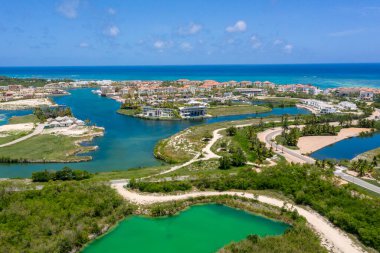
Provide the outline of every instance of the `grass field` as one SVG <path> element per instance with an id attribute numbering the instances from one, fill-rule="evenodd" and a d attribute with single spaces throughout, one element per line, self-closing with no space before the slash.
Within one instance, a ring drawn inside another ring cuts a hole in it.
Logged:
<path id="1" fill-rule="evenodd" d="M 23 131 L 19 132 L 14 132 L 10 133 L 6 136 L 4 137 L 0 137 L 0 145 L 3 144 L 7 143 L 22 137 L 27 135 L 32 132 L 30 131 L 31 132 L 26 131 Z"/>
<path id="2" fill-rule="evenodd" d="M 234 115 L 247 114 L 260 113 L 267 112 L 271 111 L 271 109 L 267 107 L 263 106 L 247 105 L 234 105 L 230 106 L 222 106 L 212 107 L 208 108 L 207 113 L 213 116 L 219 116 Z"/>
<path id="3" fill-rule="evenodd" d="M 20 116 L 14 116 L 9 119 L 9 124 L 14 124 L 31 123 L 38 123 L 39 121 L 37 117 L 33 114 L 28 114 L 30 115 Z"/>
<path id="4" fill-rule="evenodd" d="M 137 110 L 131 109 L 126 110 L 128 109 L 120 109 L 116 111 L 118 112 L 117 113 L 124 115 L 131 116 L 133 116 L 137 114 Z"/>
<path id="5" fill-rule="evenodd" d="M 58 162 L 85 161 L 91 158 L 87 156 L 77 156 L 74 154 L 87 152 L 93 148 L 91 147 L 78 146 L 74 143 L 81 140 L 79 138 L 63 136 L 59 135 L 60 136 L 48 135 L 44 134 L 36 136 L 26 140 L 7 147 L 0 148 L 0 157 L 4 157 L 14 159 L 25 159 L 31 162 L 50 162 L 54 161 Z"/>

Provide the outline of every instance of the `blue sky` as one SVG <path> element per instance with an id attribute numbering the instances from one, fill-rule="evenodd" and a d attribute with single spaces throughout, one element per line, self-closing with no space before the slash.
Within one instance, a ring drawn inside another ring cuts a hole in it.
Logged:
<path id="1" fill-rule="evenodd" d="M 127 65 L 247 64 L 308 63 L 329 63 L 380 62 L 380 1 L 376 0 L 234 0 L 133 0 L 2 0 L 0 8 L 0 66 Z"/>

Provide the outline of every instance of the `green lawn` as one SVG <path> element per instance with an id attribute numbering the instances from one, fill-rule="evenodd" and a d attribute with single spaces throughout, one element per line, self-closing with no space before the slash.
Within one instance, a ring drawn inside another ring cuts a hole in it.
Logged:
<path id="1" fill-rule="evenodd" d="M 118 112 L 117 113 L 124 115 L 131 116 L 133 116 L 137 114 L 138 110 L 132 109 L 120 109 L 116 111 Z"/>
<path id="2" fill-rule="evenodd" d="M 38 123 L 39 121 L 37 117 L 33 114 L 28 114 L 30 115 L 20 116 L 14 116 L 9 119 L 9 124 L 13 124 L 30 123 Z"/>
<path id="3" fill-rule="evenodd" d="M 59 162 L 80 161 L 84 161 L 90 159 L 90 157 L 84 156 L 76 156 L 77 153 L 89 151 L 92 147 L 84 147 L 75 145 L 75 142 L 80 140 L 80 138 L 69 137 L 60 135 L 56 136 L 52 135 L 47 135 L 43 134 L 43 135 L 34 136 L 26 140 L 7 147 L 0 148 L 0 157 L 4 157 L 14 159 L 25 159 L 32 162 L 35 161 L 44 162 L 55 161 Z"/>
<path id="4" fill-rule="evenodd" d="M 271 109 L 267 107 L 263 106 L 249 105 L 234 105 L 230 106 L 221 106 L 211 107 L 207 109 L 207 113 L 213 116 L 219 116 L 234 115 L 247 114 L 260 113 L 267 112 L 271 111 Z"/>
<path id="5" fill-rule="evenodd" d="M 25 131 L 21 131 L 23 132 L 16 132 L 8 133 L 8 135 L 4 137 L 0 137 L 0 145 L 3 144 L 7 143 L 22 137 L 27 135 L 32 132 L 30 131 L 31 132 Z"/>

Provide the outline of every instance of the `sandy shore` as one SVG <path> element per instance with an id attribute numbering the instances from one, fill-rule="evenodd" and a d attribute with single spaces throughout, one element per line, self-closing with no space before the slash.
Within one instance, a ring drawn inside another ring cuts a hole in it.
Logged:
<path id="1" fill-rule="evenodd" d="M 0 105 L 0 110 L 11 110 L 30 109 L 35 108 L 41 106 L 53 106 L 54 104 L 47 98 L 43 98 L 39 99 L 30 99 L 18 100 L 6 102 L 1 102 Z"/>
<path id="2" fill-rule="evenodd" d="M 348 138 L 357 136 L 362 132 L 369 131 L 369 129 L 365 128 L 344 128 L 335 136 L 313 136 L 301 137 L 298 142 L 298 146 L 300 151 L 302 154 L 306 154 L 311 153 L 324 147 L 345 139 Z"/>
<path id="3" fill-rule="evenodd" d="M 4 132 L 21 131 L 30 131 L 34 128 L 34 124 L 32 123 L 23 123 L 21 124 L 11 124 L 0 126 L 0 132 L 4 133 Z"/>
<path id="4" fill-rule="evenodd" d="M 331 252 L 343 252 L 352 253 L 365 252 L 355 245 L 355 244 L 346 233 L 332 225 L 330 222 L 316 212 L 300 207 L 287 205 L 287 209 L 296 209 L 301 216 L 305 217 L 307 221 L 311 226 L 319 235 L 321 238 L 322 244 Z M 123 187 L 126 184 L 123 182 L 116 182 L 111 185 L 117 192 L 127 200 L 139 204 L 150 204 L 170 201 L 181 200 L 193 197 L 226 195 L 243 197 L 251 199 L 256 199 L 261 202 L 278 207 L 284 207 L 284 201 L 266 196 L 257 196 L 257 197 L 250 193 L 238 192 L 194 192 L 178 195 L 158 195 L 154 194 L 148 195 L 144 195 L 134 192 L 128 190 Z"/>

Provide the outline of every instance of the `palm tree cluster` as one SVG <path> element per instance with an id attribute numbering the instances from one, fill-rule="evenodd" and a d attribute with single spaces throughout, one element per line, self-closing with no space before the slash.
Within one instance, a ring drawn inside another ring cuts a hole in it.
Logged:
<path id="1" fill-rule="evenodd" d="M 359 173 L 359 176 L 363 176 L 367 173 L 369 173 L 373 171 L 374 167 L 373 163 L 370 162 L 364 159 L 359 159 L 352 162 L 350 168 L 355 171 Z"/>

